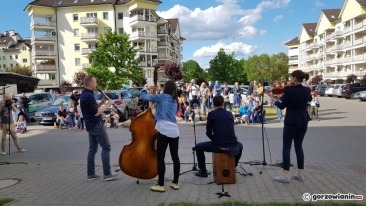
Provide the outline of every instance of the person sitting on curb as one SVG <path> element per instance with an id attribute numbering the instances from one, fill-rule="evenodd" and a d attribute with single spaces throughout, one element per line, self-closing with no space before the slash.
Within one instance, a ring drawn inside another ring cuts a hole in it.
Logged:
<path id="1" fill-rule="evenodd" d="M 107 116 L 106 117 L 106 122 L 104 123 L 108 124 L 108 123 L 110 124 L 110 128 L 116 128 L 117 130 L 120 117 L 119 116 L 114 109 L 112 109 L 110 114 Z"/>
<path id="2" fill-rule="evenodd" d="M 65 109 L 63 105 L 60 105 L 59 110 L 57 114 L 57 118 L 55 124 L 54 122 L 54 127 L 57 128 L 63 129 L 62 128 L 62 126 L 66 126 L 67 111 Z"/>

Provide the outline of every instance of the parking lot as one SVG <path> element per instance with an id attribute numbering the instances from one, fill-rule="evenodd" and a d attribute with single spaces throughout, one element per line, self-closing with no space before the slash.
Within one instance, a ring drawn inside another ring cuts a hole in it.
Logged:
<path id="1" fill-rule="evenodd" d="M 197 178 L 192 171 L 181 175 L 180 182 L 181 189 L 177 191 L 168 189 L 165 193 L 150 192 L 149 186 L 156 183 L 156 178 L 149 180 L 142 180 L 137 184 L 135 179 L 121 173 L 118 180 L 110 182 L 106 182 L 102 180 L 92 181 L 86 181 L 86 156 L 88 148 L 87 132 L 83 131 L 54 129 L 50 126 L 29 126 L 29 133 L 19 135 L 21 143 L 28 152 L 24 153 L 14 152 L 15 148 L 11 141 L 11 155 L 0 156 L 0 162 L 9 164 L 0 165 L 0 197 L 11 197 L 17 201 L 10 205 L 164 205 L 173 202 L 183 202 L 212 203 L 224 201 L 275 202 L 303 202 L 302 195 L 306 193 L 315 194 L 324 194 L 349 193 L 366 195 L 366 162 L 365 155 L 366 139 L 365 102 L 333 97 L 321 97 L 319 111 L 320 121 L 310 121 L 309 129 L 304 141 L 305 163 L 305 183 L 293 181 L 289 184 L 283 184 L 272 181 L 271 178 L 281 173 L 281 168 L 268 165 L 251 166 L 245 163 L 250 161 L 263 160 L 261 125 L 235 125 L 238 139 L 244 144 L 244 148 L 240 166 L 237 170 L 237 183 L 230 185 L 225 185 L 225 190 L 232 196 L 219 199 L 215 193 L 221 191 L 221 186 L 211 183 L 213 179 L 212 175 L 207 178 Z M 204 125 L 200 124 L 193 128 L 193 123 L 180 123 L 180 145 L 179 153 L 181 161 L 181 172 L 192 170 L 193 162 L 192 149 L 197 136 L 197 142 L 206 141 Z M 267 163 L 272 164 L 281 161 L 282 135 L 283 124 L 272 119 L 264 125 L 265 158 Z M 114 169 L 119 170 L 118 161 L 119 155 L 124 144 L 132 138 L 128 128 L 107 129 L 112 144 L 111 161 Z M 166 186 L 172 180 L 172 168 L 169 152 L 167 152 Z M 1 181 L 5 179 L 20 179 L 19 183 L 9 187 L 1 188 Z M 100 157 L 98 153 L 96 160 L 98 175 L 102 173 Z M 296 165 L 294 151 L 292 151 L 291 162 Z M 207 162 L 211 163 L 211 154 L 206 154 Z M 246 172 L 250 172 L 254 176 L 242 176 Z M 211 165 L 207 168 L 212 171 Z"/>

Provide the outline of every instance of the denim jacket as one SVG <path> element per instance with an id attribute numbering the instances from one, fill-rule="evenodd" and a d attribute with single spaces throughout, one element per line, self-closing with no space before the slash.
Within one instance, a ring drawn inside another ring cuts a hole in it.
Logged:
<path id="1" fill-rule="evenodd" d="M 148 101 L 156 102 L 157 103 L 156 107 L 155 118 L 156 121 L 160 119 L 166 120 L 169 121 L 176 123 L 176 119 L 175 115 L 178 107 L 177 101 L 173 99 L 171 95 L 162 93 L 163 94 L 149 95 L 144 95 L 140 96 L 140 99 Z"/>

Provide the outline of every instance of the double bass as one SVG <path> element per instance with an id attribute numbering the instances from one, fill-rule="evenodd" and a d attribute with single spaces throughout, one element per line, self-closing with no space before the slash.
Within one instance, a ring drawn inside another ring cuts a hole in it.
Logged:
<path id="1" fill-rule="evenodd" d="M 157 176 L 158 171 L 157 166 L 157 154 L 155 144 L 157 137 L 158 133 L 155 128 L 155 121 L 153 113 L 151 107 L 150 107 L 132 120 L 131 122 L 130 129 L 132 136 L 130 143 L 125 145 L 122 150 L 119 157 L 119 164 L 122 171 L 126 174 L 133 177 L 140 179 L 151 179 Z M 157 85 L 157 75 L 158 69 L 161 65 L 154 65 L 154 88 L 153 93 L 155 93 Z"/>

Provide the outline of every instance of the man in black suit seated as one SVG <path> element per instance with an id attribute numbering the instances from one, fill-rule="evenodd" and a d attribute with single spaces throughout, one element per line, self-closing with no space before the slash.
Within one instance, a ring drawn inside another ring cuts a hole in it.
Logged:
<path id="1" fill-rule="evenodd" d="M 242 154 L 243 145 L 237 141 L 234 128 L 234 118 L 231 112 L 227 111 L 224 107 L 224 100 L 223 96 L 218 95 L 213 98 L 213 104 L 216 109 L 208 114 L 207 119 L 206 134 L 211 141 L 203 142 L 199 143 L 192 149 L 196 151 L 198 166 L 200 171 L 194 175 L 201 177 L 206 177 L 208 176 L 205 163 L 205 157 L 204 152 L 222 153 L 226 153 L 231 156 L 235 156 L 235 166 L 237 166 L 240 158 Z"/>

